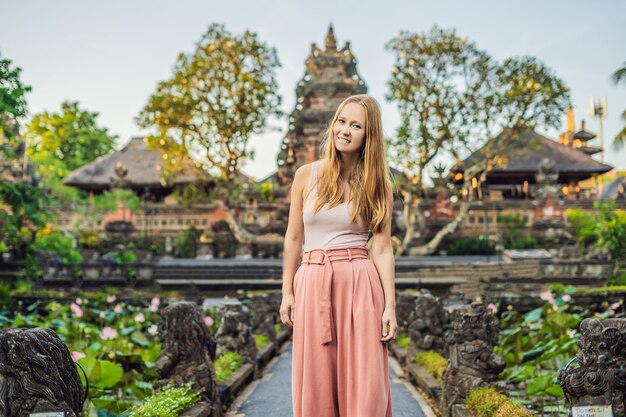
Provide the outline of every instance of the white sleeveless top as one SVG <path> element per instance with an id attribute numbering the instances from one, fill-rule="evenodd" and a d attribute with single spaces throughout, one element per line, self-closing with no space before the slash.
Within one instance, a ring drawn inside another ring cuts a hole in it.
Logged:
<path id="1" fill-rule="evenodd" d="M 303 204 L 304 242 L 304 250 L 355 247 L 366 247 L 370 231 L 359 216 L 357 222 L 352 224 L 349 203 L 342 203 L 328 210 L 328 202 L 316 213 L 313 213 L 313 208 L 317 199 L 317 173 L 322 160 L 312 162 L 311 173 L 307 189 L 312 189 Z"/>

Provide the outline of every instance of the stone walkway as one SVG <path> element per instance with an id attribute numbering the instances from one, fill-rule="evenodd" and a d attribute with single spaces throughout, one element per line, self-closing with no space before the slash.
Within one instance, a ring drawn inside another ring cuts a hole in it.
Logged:
<path id="1" fill-rule="evenodd" d="M 280 354 L 271 361 L 265 369 L 261 378 L 251 383 L 235 401 L 227 413 L 225 417 L 292 417 L 291 388 L 291 350 L 292 344 L 289 340 L 283 347 Z M 436 417 L 426 402 L 407 381 L 401 368 L 395 359 L 389 356 L 391 391 L 394 417 Z"/>

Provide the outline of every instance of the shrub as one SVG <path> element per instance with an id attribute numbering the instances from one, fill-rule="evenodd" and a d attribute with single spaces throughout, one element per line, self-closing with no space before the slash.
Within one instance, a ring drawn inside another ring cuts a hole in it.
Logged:
<path id="1" fill-rule="evenodd" d="M 448 244 L 447 249 L 447 255 L 491 255 L 495 254 L 495 244 L 485 237 L 469 237 L 467 238 L 458 238 Z"/>
<path id="2" fill-rule="evenodd" d="M 415 358 L 415 362 L 419 365 L 423 367 L 438 381 L 442 381 L 443 373 L 446 367 L 446 359 L 436 352 L 432 351 L 425 351 L 417 354 Z"/>
<path id="3" fill-rule="evenodd" d="M 180 258 L 195 258 L 197 251 L 197 242 L 200 237 L 202 233 L 193 226 L 190 226 L 177 240 L 175 246 L 174 252 L 174 256 Z"/>
<path id="4" fill-rule="evenodd" d="M 532 415 L 524 407 L 516 403 L 504 395 L 498 392 L 494 388 L 486 387 L 472 389 L 466 401 L 466 406 L 469 412 L 473 414 L 477 417 L 492 417 L 496 416 L 517 417 L 524 417 Z"/>
<path id="5" fill-rule="evenodd" d="M 170 385 L 166 386 L 154 395 L 145 399 L 143 403 L 132 408 L 129 417 L 177 417 L 181 412 L 190 408 L 198 402 L 201 398 L 200 393 L 191 389 L 191 383 L 181 387 L 174 387 Z"/>
<path id="6" fill-rule="evenodd" d="M 243 360 L 239 354 L 235 352 L 224 352 L 215 362 L 215 368 L 217 379 L 218 384 L 223 382 L 227 379 L 230 374 L 236 370 L 243 364 Z"/>
<path id="7" fill-rule="evenodd" d="M 125 249 L 115 252 L 113 258 L 116 264 L 133 264 L 137 263 L 137 257 L 132 249 Z"/>
<path id="8" fill-rule="evenodd" d="M 401 348 L 405 349 L 407 348 L 409 343 L 410 343 L 410 334 L 399 332 L 396 338 L 396 342 Z"/>
<path id="9" fill-rule="evenodd" d="M 66 264 L 72 264 L 79 263 L 83 261 L 82 255 L 78 251 L 73 248 L 73 243 L 72 238 L 65 236 L 58 231 L 52 231 L 48 233 L 38 233 L 35 243 L 33 245 L 33 249 L 57 255 L 62 262 Z"/>
<path id="10" fill-rule="evenodd" d="M 79 232 L 78 243 L 80 247 L 92 249 L 98 248 L 100 244 L 100 240 L 98 236 L 96 231 L 92 230 L 83 230 Z"/>
<path id="11" fill-rule="evenodd" d="M 257 349 L 261 349 L 267 344 L 269 340 L 267 336 L 263 335 L 259 335 L 255 334 L 256 335 L 253 335 Z"/>

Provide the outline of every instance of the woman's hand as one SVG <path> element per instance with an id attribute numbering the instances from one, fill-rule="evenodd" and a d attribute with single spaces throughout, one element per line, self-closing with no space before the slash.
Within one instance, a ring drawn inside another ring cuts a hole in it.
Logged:
<path id="1" fill-rule="evenodd" d="M 383 331 L 383 336 L 380 341 L 384 341 L 395 340 L 397 335 L 398 327 L 396 317 L 395 308 L 389 307 L 385 307 L 382 317 Z"/>
<path id="2" fill-rule="evenodd" d="M 295 307 L 294 306 L 294 297 L 293 293 L 288 295 L 283 295 L 280 310 L 280 314 L 281 322 L 287 326 L 293 329 L 294 311 Z"/>

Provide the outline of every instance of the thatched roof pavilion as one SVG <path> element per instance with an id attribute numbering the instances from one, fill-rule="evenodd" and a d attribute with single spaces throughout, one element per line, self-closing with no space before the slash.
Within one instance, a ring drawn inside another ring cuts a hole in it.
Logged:
<path id="1" fill-rule="evenodd" d="M 143 137 L 133 137 L 123 149 L 101 157 L 69 174 L 64 180 L 64 184 L 76 187 L 85 191 L 97 193 L 111 189 L 113 184 L 120 178 L 115 169 L 125 171 L 124 181 L 125 187 L 133 190 L 140 195 L 148 193 L 157 197 L 161 197 L 170 193 L 175 185 L 201 181 L 211 181 L 204 172 L 191 163 L 181 172 L 175 175 L 170 184 L 164 185 L 161 179 L 161 171 L 164 165 L 160 151 L 148 149 L 146 141 Z"/>
<path id="2" fill-rule="evenodd" d="M 503 165 L 494 167 L 487 175 L 487 179 L 484 186 L 491 189 L 502 189 L 506 198 L 508 190 L 524 184 L 536 184 L 535 176 L 543 159 L 547 158 L 555 163 L 554 169 L 558 172 L 558 183 L 564 185 L 575 185 L 584 180 L 611 170 L 611 166 L 597 161 L 592 158 L 582 149 L 559 143 L 536 132 L 529 130 L 520 134 L 519 138 L 510 145 L 502 152 L 505 161 Z M 458 184 L 463 182 L 462 175 L 465 169 L 484 158 L 484 153 L 479 150 L 464 160 L 462 164 L 455 165 L 450 172 L 451 181 Z"/>

